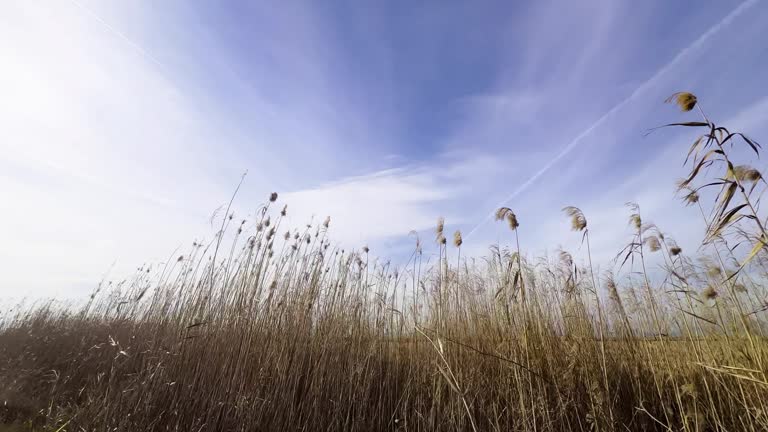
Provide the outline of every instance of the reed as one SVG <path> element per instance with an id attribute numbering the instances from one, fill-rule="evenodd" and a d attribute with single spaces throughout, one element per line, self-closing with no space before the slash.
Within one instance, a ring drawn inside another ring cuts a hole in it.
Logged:
<path id="1" fill-rule="evenodd" d="M 628 204 L 633 235 L 609 272 L 597 276 L 591 261 L 588 218 L 576 206 L 563 209 L 586 246 L 586 265 L 580 266 L 566 250 L 555 259 L 526 257 L 520 246 L 518 216 L 509 208 L 500 208 L 496 217 L 511 229 L 510 246 L 496 245 L 484 261 L 461 256 L 462 233 L 454 233 L 455 260 L 449 260 L 445 219 L 439 218 L 435 235 L 438 262 L 424 258 L 420 236 L 408 261 L 397 267 L 376 258 L 367 247 L 351 251 L 337 247 L 329 240 L 330 217 L 320 224 L 285 230 L 286 206 L 277 212 L 278 194 L 271 194 L 252 220 L 239 222 L 228 209 L 217 216 L 219 230 L 209 244 L 194 243 L 176 259 L 158 267 L 143 267 L 123 282 L 100 286 L 80 309 L 61 307 L 52 302 L 17 308 L 0 318 L 0 430 L 95 431 L 277 431 L 281 430 L 348 431 L 481 431 L 768 430 L 767 326 L 765 221 L 759 216 L 759 201 L 766 184 L 760 171 L 733 161 L 732 145 L 745 145 L 759 154 L 758 142 L 714 124 L 701 110 L 702 120 L 667 125 L 705 130 L 689 151 L 689 173 L 678 186 L 685 204 L 697 207 L 707 224 L 700 256 L 689 256 L 659 227 L 642 219 L 639 204 Z M 680 92 L 669 99 L 685 112 L 701 108 L 695 95 Z M 651 275 L 644 264 L 648 253 L 662 254 L 665 274 Z M 711 203 L 700 193 L 703 188 L 719 188 Z"/>

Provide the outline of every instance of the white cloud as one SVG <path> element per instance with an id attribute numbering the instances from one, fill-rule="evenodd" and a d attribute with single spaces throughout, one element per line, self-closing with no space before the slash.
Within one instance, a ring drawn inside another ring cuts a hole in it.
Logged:
<path id="1" fill-rule="evenodd" d="M 462 202 L 474 203 L 477 197 L 473 197 L 488 179 L 479 174 L 484 172 L 494 177 L 503 167 L 504 159 L 491 157 L 487 155 L 468 155 L 455 153 L 445 155 L 429 165 L 403 167 L 345 179 L 315 188 L 288 193 L 280 196 L 288 205 L 291 224 L 298 227 L 313 216 L 316 221 L 322 221 L 327 215 L 331 215 L 333 240 L 349 247 L 358 247 L 368 243 L 380 244 L 387 240 L 405 240 L 411 230 L 421 231 L 433 229 L 439 216 L 444 216 L 451 226 L 459 226 L 466 222 L 467 209 L 462 207 Z"/>
<path id="2" fill-rule="evenodd" d="M 373 169 L 364 160 L 375 157 L 386 134 L 368 132 L 372 119 L 386 123 L 385 113 L 370 114 L 364 95 L 351 96 L 343 91 L 354 80 L 338 75 L 335 48 L 327 39 L 324 25 L 310 4 L 276 9 L 247 4 L 243 12 L 268 37 L 249 41 L 247 59 L 217 38 L 223 34 L 188 5 L 143 3 L 63 2 L 5 2 L 0 5 L 0 110 L 0 189 L 11 206 L 0 215 L 0 257 L 11 270 L 0 273 L 0 295 L 80 295 L 94 287 L 104 272 L 117 262 L 112 274 L 119 279 L 145 261 L 159 262 L 178 246 L 212 233 L 207 221 L 211 211 L 228 199 L 242 171 L 250 171 L 236 204 L 247 212 L 271 190 L 295 189 Z M 429 183 L 417 174 L 401 181 L 376 180 L 377 189 L 390 188 L 401 196 L 416 187 L 425 191 Z M 345 187 L 341 191 L 363 197 L 365 190 Z M 271 65 L 254 70 L 251 60 Z M 310 211 L 322 211 L 327 202 Z M 337 203 L 331 213 L 346 206 Z M 300 201 L 313 197 L 299 194 Z"/>
<path id="3" fill-rule="evenodd" d="M 4 125 L 0 134 L 0 183 L 7 206 L 0 217 L 0 254 L 5 270 L 0 273 L 0 295 L 79 295 L 93 288 L 115 260 L 122 275 L 145 260 L 161 260 L 180 243 L 200 232 L 205 216 L 199 208 L 213 208 L 221 193 L 206 169 L 216 159 L 205 152 L 200 138 L 207 133 L 200 127 L 205 123 L 189 106 L 189 102 L 155 64 L 70 3 L 6 2 L 0 8 L 0 115 Z"/>
<path id="4" fill-rule="evenodd" d="M 661 67 L 651 76 L 627 96 L 580 132 L 564 146 L 550 159 L 512 191 L 497 207 L 505 205 L 532 186 L 538 180 L 559 163 L 597 129 L 602 127 L 626 106 L 630 104 L 640 96 L 652 88 L 683 60 L 692 53 L 701 49 L 712 37 L 725 28 L 735 19 L 755 4 L 754 0 L 749 0 L 732 11 L 714 26 L 703 33 L 668 62 Z M 481 225 L 487 223 L 492 216 L 488 215 L 468 233 L 472 235 Z"/>
<path id="5" fill-rule="evenodd" d="M 623 85 L 638 72 L 606 67 L 601 53 L 622 51 L 613 46 L 617 17 L 632 13 L 631 9 L 592 3 L 599 16 L 578 6 L 563 24 L 561 4 L 551 2 L 533 7 L 531 15 L 516 19 L 530 26 L 531 36 L 524 38 L 527 27 L 508 26 L 525 51 L 500 60 L 499 81 L 459 100 L 460 111 L 446 136 L 430 136 L 429 123 L 415 140 L 426 139 L 424 152 L 401 128 L 397 102 L 414 100 L 413 112 L 422 108 L 422 94 L 402 95 L 398 73 L 386 69 L 399 60 L 393 47 L 372 43 L 365 48 L 382 48 L 379 88 L 372 90 L 365 74 L 349 73 L 358 58 L 350 58 L 311 6 L 297 4 L 270 14 L 254 3 L 245 7 L 241 18 L 270 37 L 247 42 L 247 50 L 221 45 L 207 19 L 185 22 L 194 13 L 166 10 L 168 4 L 133 3 L 129 6 L 89 2 L 99 19 L 68 2 L 6 2 L 0 5 L 0 189 L 8 205 L 0 215 L 0 260 L 9 271 L 0 272 L 0 294 L 78 295 L 92 288 L 115 260 L 117 276 L 146 261 L 162 261 L 175 247 L 209 231 L 208 212 L 227 200 L 242 170 L 250 170 L 235 207 L 250 207 L 274 188 L 288 205 L 292 226 L 332 216 L 332 238 L 350 247 L 406 241 L 409 230 L 431 230 L 438 216 L 445 216 L 450 228 L 468 231 L 510 192 L 522 221 L 521 242 L 531 253 L 562 246 L 572 250 L 579 247 L 579 234 L 571 233 L 559 209 L 566 204 L 580 205 L 591 222 L 593 252 L 601 261 L 614 255 L 627 236 L 625 200 L 639 201 L 647 217 L 685 242 L 699 231 L 672 196 L 672 182 L 680 172 L 680 149 L 667 147 L 655 157 L 643 157 L 610 176 L 601 172 L 616 154 L 599 153 L 638 139 L 650 102 L 680 80 L 698 80 L 700 69 L 689 58 L 666 79 L 644 83 L 654 87 L 639 101 Z M 490 243 L 507 238 L 509 232 L 498 224 L 488 224 L 473 238 L 465 238 L 466 252 L 482 254 Z M 733 123 L 758 124 L 768 106 L 765 99 L 735 118 Z M 579 87 L 578 75 L 603 77 L 618 75 L 596 91 Z M 615 128 L 599 116 L 617 103 L 625 108 Z M 708 44 L 726 19 L 693 45 L 693 51 Z M 405 91 L 413 91 L 414 83 L 403 78 Z M 158 42 L 150 51 L 143 48 L 145 41 Z M 757 2 L 749 0 L 737 9 L 743 11 Z M 131 23 L 119 21 L 129 8 Z"/>

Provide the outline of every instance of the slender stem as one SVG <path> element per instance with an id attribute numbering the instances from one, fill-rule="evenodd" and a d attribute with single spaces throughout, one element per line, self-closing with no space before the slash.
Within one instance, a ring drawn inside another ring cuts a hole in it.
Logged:
<path id="1" fill-rule="evenodd" d="M 520 283 L 522 300 L 524 305 L 526 304 L 526 297 L 525 284 L 524 280 L 523 273 L 521 258 L 521 253 L 519 241 L 519 236 L 517 230 L 515 230 L 515 235 L 517 251 L 517 256 L 519 277 Z"/>
<path id="2" fill-rule="evenodd" d="M 588 259 L 593 288 L 593 292 L 595 297 L 598 313 L 599 334 L 601 351 L 603 375 L 605 389 L 607 396 L 607 400 L 611 401 L 610 394 L 610 388 L 607 375 L 607 370 L 606 354 L 604 332 L 605 327 L 603 314 L 598 292 L 598 285 L 597 285 L 594 273 L 594 268 L 592 263 L 591 250 L 588 230 L 586 230 L 584 235 L 587 246 L 588 255 Z M 612 406 L 609 402 L 608 405 L 609 415 L 613 424 L 613 415 Z"/>
<path id="3" fill-rule="evenodd" d="M 740 301 L 733 291 L 733 283 L 731 283 L 730 290 L 733 298 L 738 310 L 741 323 L 747 335 L 749 342 L 757 361 L 758 366 L 762 372 L 764 379 L 766 375 L 762 365 L 762 357 L 761 352 L 757 350 L 750 327 L 746 321 L 744 311 Z M 761 233 L 761 235 L 758 241 L 763 243 L 764 249 L 768 241 L 768 233 L 763 225 L 757 212 L 739 179 L 734 175 L 734 181 L 752 215 L 755 222 Z M 728 157 L 727 152 L 722 143 L 714 133 L 714 124 L 706 117 L 699 103 L 697 106 L 699 112 L 712 129 L 711 137 L 716 143 L 721 152 L 723 157 L 729 168 L 734 166 Z M 721 265 L 724 266 L 720 257 L 718 252 Z"/>

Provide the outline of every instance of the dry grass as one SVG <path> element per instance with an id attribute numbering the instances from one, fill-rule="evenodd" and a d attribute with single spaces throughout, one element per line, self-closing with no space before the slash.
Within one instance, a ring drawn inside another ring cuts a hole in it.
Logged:
<path id="1" fill-rule="evenodd" d="M 102 431 L 463 430 L 489 431 L 674 430 L 768 430 L 768 399 L 765 285 L 764 228 L 757 212 L 762 176 L 734 169 L 722 140 L 728 135 L 706 120 L 699 123 L 721 142 L 707 144 L 723 151 L 707 155 L 733 174 L 719 176 L 723 191 L 708 214 L 693 184 L 710 182 L 694 172 L 702 159 L 694 154 L 692 173 L 683 184 L 687 204 L 699 206 L 710 228 L 705 235 L 705 260 L 693 260 L 655 226 L 643 222 L 639 206 L 631 204 L 631 221 L 637 234 L 616 259 L 621 276 L 598 275 L 592 270 L 586 217 L 576 206 L 564 209 L 587 246 L 584 269 L 565 251 L 556 259 L 524 259 L 516 235 L 523 228 L 512 209 L 499 209 L 499 219 L 509 225 L 512 250 L 495 247 L 483 262 L 460 258 L 461 233 L 454 233 L 453 247 L 446 244 L 443 219 L 438 222 L 435 247 L 440 251 L 436 264 L 423 258 L 420 241 L 407 264 L 398 269 L 370 257 L 367 247 L 359 252 L 337 250 L 326 237 L 329 222 L 280 235 L 285 210 L 273 209 L 277 196 L 272 194 L 255 221 L 241 223 L 225 212 L 219 233 L 209 245 L 194 244 L 189 252 L 161 268 L 142 268 L 129 281 L 100 289 L 80 311 L 48 305 L 19 309 L 0 323 L 0 425 L 0 430 Z M 667 273 L 654 278 L 645 270 L 645 256 L 662 253 Z M 686 93 L 671 98 L 688 112 L 696 106 L 696 97 Z M 749 241 L 751 251 L 741 254 L 730 246 L 736 241 Z M 235 236 L 231 248 L 224 237 Z"/>

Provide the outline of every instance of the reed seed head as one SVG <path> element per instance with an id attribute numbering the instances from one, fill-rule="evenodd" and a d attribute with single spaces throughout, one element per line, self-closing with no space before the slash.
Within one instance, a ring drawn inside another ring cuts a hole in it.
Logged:
<path id="1" fill-rule="evenodd" d="M 461 232 L 457 230 L 454 234 L 453 241 L 454 246 L 458 247 L 462 247 L 461 246 L 463 242 Z"/>
<path id="2" fill-rule="evenodd" d="M 507 207 L 502 207 L 497 210 L 495 214 L 495 218 L 497 221 L 506 220 L 511 230 L 515 230 L 519 227 L 519 223 L 515 213 L 511 209 Z"/>
<path id="3" fill-rule="evenodd" d="M 705 288 L 701 293 L 701 294 L 705 299 L 709 300 L 713 300 L 718 297 L 718 293 L 715 289 L 715 288 L 710 285 Z"/>
<path id="4" fill-rule="evenodd" d="M 639 205 L 633 202 L 629 202 L 625 204 L 632 212 L 630 215 L 629 220 L 630 225 L 634 226 L 638 231 L 642 231 L 643 227 L 642 223 L 642 219 L 640 215 L 640 209 Z"/>
<path id="5" fill-rule="evenodd" d="M 672 95 L 664 101 L 667 103 L 674 103 L 680 107 L 681 111 L 685 112 L 690 111 L 694 108 L 697 102 L 696 96 L 691 93 L 687 92 L 679 92 Z"/>
<path id="6" fill-rule="evenodd" d="M 679 179 L 676 183 L 678 191 L 682 191 L 686 194 L 682 196 L 683 201 L 687 206 L 695 204 L 699 201 L 699 195 L 697 191 L 688 186 L 688 183 L 686 179 Z"/>
<path id="7" fill-rule="evenodd" d="M 738 165 L 733 168 L 733 170 L 728 172 L 728 177 L 738 180 L 740 182 L 744 182 L 753 183 L 758 181 L 762 178 L 761 173 L 757 170 L 747 165 Z"/>
<path id="8" fill-rule="evenodd" d="M 655 235 L 650 235 L 652 236 L 649 236 L 644 239 L 644 243 L 647 245 L 651 252 L 656 252 L 660 250 L 661 248 L 661 244 L 659 240 Z"/>
<path id="9" fill-rule="evenodd" d="M 699 201 L 699 197 L 698 193 L 694 190 L 689 190 L 689 192 L 685 195 L 684 200 L 686 204 L 687 205 L 691 205 L 696 203 Z"/>
<path id="10" fill-rule="evenodd" d="M 574 231 L 583 231 L 587 226 L 587 221 L 583 213 L 579 208 L 572 206 L 568 206 L 562 209 L 566 214 L 566 215 L 570 217 L 572 229 Z"/>

